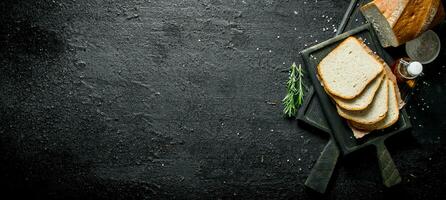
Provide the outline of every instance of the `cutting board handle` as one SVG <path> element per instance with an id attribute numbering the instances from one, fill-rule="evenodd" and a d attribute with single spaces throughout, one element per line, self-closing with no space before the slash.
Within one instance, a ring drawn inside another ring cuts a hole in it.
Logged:
<path id="1" fill-rule="evenodd" d="M 330 139 L 321 154 L 317 161 L 314 165 L 310 173 L 306 180 L 305 185 L 310 188 L 320 193 L 325 193 L 326 189 L 331 178 L 340 154 L 340 151 L 337 145 L 333 139 Z"/>
<path id="2" fill-rule="evenodd" d="M 377 150 L 377 154 L 379 166 L 381 173 L 383 184 L 387 187 L 391 187 L 400 183 L 401 182 L 401 178 L 398 169 L 397 169 L 395 164 L 383 141 L 379 142 L 376 146 Z"/>

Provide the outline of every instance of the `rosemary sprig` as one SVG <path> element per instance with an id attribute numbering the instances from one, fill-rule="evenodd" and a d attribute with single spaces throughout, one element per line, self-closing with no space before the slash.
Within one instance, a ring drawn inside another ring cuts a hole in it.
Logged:
<path id="1" fill-rule="evenodd" d="M 298 68 L 295 63 L 293 63 L 290 68 L 289 78 L 287 82 L 287 93 L 282 102 L 284 106 L 283 112 L 286 117 L 292 117 L 296 115 L 298 109 L 302 104 L 303 103 L 304 91 L 302 80 L 303 76 L 303 70 L 300 64 Z"/>

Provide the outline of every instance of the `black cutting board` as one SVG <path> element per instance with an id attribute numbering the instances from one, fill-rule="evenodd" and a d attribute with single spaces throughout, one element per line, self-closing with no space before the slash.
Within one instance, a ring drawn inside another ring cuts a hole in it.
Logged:
<path id="1" fill-rule="evenodd" d="M 322 111 L 319 99 L 314 93 L 314 89 L 312 85 L 309 86 L 302 106 L 299 111 L 297 118 L 299 122 L 307 124 L 320 130 L 327 133 L 330 137 L 329 141 L 325 147 L 306 180 L 305 185 L 310 188 L 320 193 L 324 193 L 330 180 L 338 159 L 340 151 L 334 136 L 328 124 L 327 119 Z M 398 174 L 399 174 L 392 160 L 390 155 L 387 151 L 384 142 L 387 137 L 412 127 L 405 111 L 402 111 L 403 120 L 393 127 L 393 131 L 389 134 L 382 137 L 372 136 L 381 139 L 375 140 L 374 144 L 377 148 L 377 154 L 384 185 L 389 187 L 399 183 L 401 179 Z M 346 12 L 342 21 L 338 29 L 337 35 L 365 24 L 365 20 L 358 8 L 370 0 L 352 0 L 350 5 Z M 379 53 L 388 63 L 393 62 L 392 57 L 386 52 L 381 52 L 382 49 L 378 47 Z M 353 142 L 364 143 L 365 140 L 362 140 Z M 352 138 L 352 134 L 349 137 L 347 133 L 348 140 Z M 384 135 L 382 133 L 378 135 Z M 368 140 L 372 141 L 373 139 Z"/>
<path id="2" fill-rule="evenodd" d="M 303 123 L 307 124 L 320 130 L 326 133 L 330 133 L 330 129 L 326 118 L 321 109 L 321 105 L 318 98 L 314 94 L 314 90 L 311 85 L 305 95 L 304 103 L 298 112 L 297 120 Z M 361 13 L 359 8 L 366 3 L 370 2 L 370 0 L 352 0 L 340 24 L 336 35 L 343 33 L 365 24 L 366 20 Z M 391 56 L 387 53 L 383 54 L 385 61 L 393 61 Z"/>
<path id="3" fill-rule="evenodd" d="M 325 92 L 316 77 L 316 68 L 320 61 L 346 38 L 352 36 L 362 39 L 368 47 L 388 63 L 394 62 L 390 55 L 382 48 L 370 24 L 366 24 L 359 27 L 307 49 L 301 53 L 305 63 L 306 71 L 313 83 L 313 87 L 317 94 L 323 113 L 325 115 L 332 133 L 337 136 L 337 141 L 343 153 L 348 154 L 371 143 L 381 138 L 386 138 L 400 131 L 410 128 L 410 121 L 404 108 L 400 110 L 401 113 L 398 122 L 394 125 L 382 131 L 375 131 L 361 139 L 354 138 L 351 130 L 344 119 L 341 118 L 338 114 L 334 104 Z"/>

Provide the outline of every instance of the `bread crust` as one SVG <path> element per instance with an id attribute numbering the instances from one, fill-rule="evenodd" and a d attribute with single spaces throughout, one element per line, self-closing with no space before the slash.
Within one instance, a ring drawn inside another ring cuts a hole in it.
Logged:
<path id="1" fill-rule="evenodd" d="M 446 15 L 443 3 L 442 2 L 441 0 L 439 3 L 439 8 L 438 6 L 437 12 L 428 29 L 434 28 L 434 27 L 438 25 L 445 19 Z"/>
<path id="2" fill-rule="evenodd" d="M 423 26 L 421 26 L 419 32 L 418 30 L 418 35 L 419 35 L 427 30 L 432 25 L 433 25 L 432 23 L 437 15 L 437 13 L 439 10 L 440 2 L 442 1 L 438 0 L 433 0 L 432 3 L 427 11 L 423 22 Z"/>
<path id="3" fill-rule="evenodd" d="M 388 21 L 391 27 L 393 27 L 396 23 L 400 17 L 402 12 L 404 11 L 404 9 L 409 2 L 409 0 L 376 0 L 372 2 L 374 2 L 376 6 Z"/>
<path id="4" fill-rule="evenodd" d="M 360 95 L 362 92 L 367 86 L 371 82 L 380 74 L 382 73 L 384 69 L 383 65 L 380 66 L 380 70 L 369 80 L 363 85 L 365 86 L 361 87 L 358 93 L 354 95 L 350 96 L 337 93 L 329 87 L 328 86 L 328 85 L 321 74 L 321 71 L 320 62 L 317 67 L 317 71 L 318 75 L 324 86 L 325 90 L 329 92 L 330 94 L 340 98 L 347 99 L 352 99 Z M 334 49 L 330 52 L 327 56 L 331 54 L 336 53 L 341 45 L 349 40 L 353 40 L 365 48 L 363 49 L 366 50 L 369 56 L 381 63 L 383 62 L 383 60 L 379 58 L 376 54 L 374 54 L 372 50 L 359 39 L 353 36 L 351 36 L 347 38 L 342 42 Z"/>

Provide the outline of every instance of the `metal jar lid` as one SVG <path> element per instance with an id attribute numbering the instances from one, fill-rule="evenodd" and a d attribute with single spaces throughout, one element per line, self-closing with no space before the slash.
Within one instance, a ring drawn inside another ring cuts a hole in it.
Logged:
<path id="1" fill-rule="evenodd" d="M 434 31 L 430 30 L 428 30 L 415 39 L 410 41 L 406 43 L 406 52 L 407 54 L 412 60 L 417 61 L 423 64 L 427 64 L 433 62 L 438 56 L 440 52 L 441 46 L 441 42 L 439 37 Z"/>

